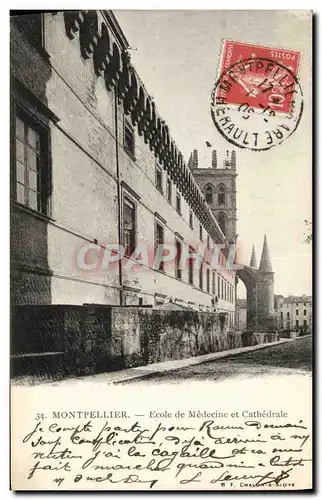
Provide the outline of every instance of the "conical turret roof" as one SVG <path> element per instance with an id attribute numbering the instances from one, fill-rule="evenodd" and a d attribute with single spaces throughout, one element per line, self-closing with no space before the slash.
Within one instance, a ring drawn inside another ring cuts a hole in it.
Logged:
<path id="1" fill-rule="evenodd" d="M 257 262 L 255 250 L 255 246 L 253 244 L 251 258 L 250 262 L 250 266 L 256 268 L 257 268 Z"/>
<path id="2" fill-rule="evenodd" d="M 273 271 L 270 257 L 268 248 L 267 239 L 266 235 L 265 234 L 262 252 L 259 269 L 259 272 L 266 273 L 273 273 Z"/>

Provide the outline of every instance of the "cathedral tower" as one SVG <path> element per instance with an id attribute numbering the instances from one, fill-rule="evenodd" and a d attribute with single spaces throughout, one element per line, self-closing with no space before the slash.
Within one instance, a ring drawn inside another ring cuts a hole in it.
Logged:
<path id="1" fill-rule="evenodd" d="M 223 158 L 219 158 L 216 150 L 212 150 L 211 168 L 199 167 L 198 153 L 195 149 L 190 157 L 188 164 L 200 187 L 211 210 L 219 224 L 223 232 L 230 243 L 235 243 L 236 237 L 236 215 L 237 211 L 236 202 L 236 152 L 227 150 Z"/>

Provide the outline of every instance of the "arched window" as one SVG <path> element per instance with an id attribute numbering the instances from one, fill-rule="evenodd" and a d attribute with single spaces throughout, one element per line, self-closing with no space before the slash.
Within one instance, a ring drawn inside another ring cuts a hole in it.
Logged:
<path id="1" fill-rule="evenodd" d="M 208 204 L 213 204 L 213 189 L 211 185 L 208 185 L 205 190 L 205 197 Z"/>
<path id="2" fill-rule="evenodd" d="M 218 205 L 225 205 L 226 201 L 226 187 L 222 184 L 220 184 L 218 188 Z"/>
<path id="3" fill-rule="evenodd" d="M 218 215 L 218 222 L 223 233 L 225 234 L 226 232 L 226 225 L 227 217 L 225 213 L 224 212 L 220 212 Z"/>

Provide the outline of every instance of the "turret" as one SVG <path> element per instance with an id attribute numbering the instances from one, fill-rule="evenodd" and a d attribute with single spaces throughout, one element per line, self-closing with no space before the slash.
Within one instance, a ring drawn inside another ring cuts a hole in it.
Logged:
<path id="1" fill-rule="evenodd" d="M 218 151 L 214 150 L 212 152 L 212 168 L 215 169 L 217 168 L 217 152 Z"/>
<path id="2" fill-rule="evenodd" d="M 273 331 L 275 324 L 274 297 L 274 274 L 269 253 L 266 234 L 265 235 L 260 263 L 258 271 L 258 323 L 260 331 Z"/>
<path id="3" fill-rule="evenodd" d="M 248 264 L 252 267 L 257 268 L 257 262 L 255 250 L 255 246 L 253 244 L 251 257 L 250 264 Z"/>
<path id="4" fill-rule="evenodd" d="M 270 257 L 268 248 L 267 239 L 267 238 L 265 234 L 260 264 L 259 268 L 259 272 L 264 273 L 273 273 L 273 271 Z"/>

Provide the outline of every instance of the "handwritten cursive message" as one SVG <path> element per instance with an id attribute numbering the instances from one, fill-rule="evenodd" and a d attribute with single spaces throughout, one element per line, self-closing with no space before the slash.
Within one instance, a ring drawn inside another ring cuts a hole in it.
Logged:
<path id="1" fill-rule="evenodd" d="M 150 413 L 139 418 L 120 411 L 111 415 L 105 412 L 71 413 L 55 412 L 50 416 L 37 415 L 34 423 L 22 439 L 22 446 L 28 450 L 28 463 L 24 463 L 24 473 L 30 489 L 46 483 L 46 489 L 126 489 L 147 490 L 170 489 L 230 489 L 297 488 L 297 477 L 311 474 L 311 437 L 305 421 L 288 418 L 287 413 L 263 415 L 259 418 L 242 417 L 253 413 L 246 412 L 225 414 L 217 418 L 207 418 L 208 413 L 198 412 L 167 414 Z"/>

